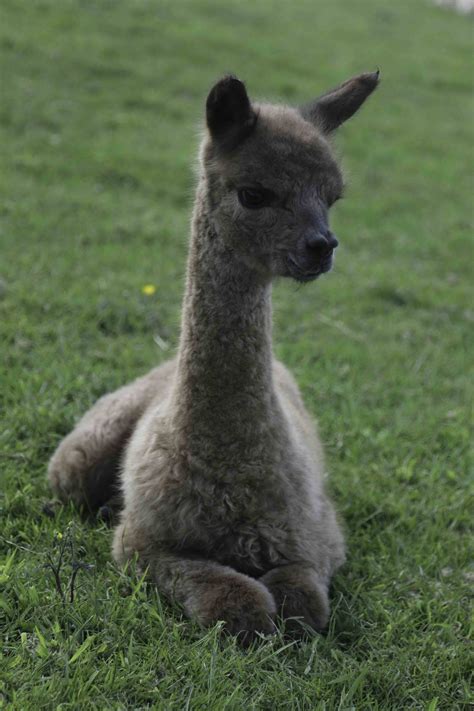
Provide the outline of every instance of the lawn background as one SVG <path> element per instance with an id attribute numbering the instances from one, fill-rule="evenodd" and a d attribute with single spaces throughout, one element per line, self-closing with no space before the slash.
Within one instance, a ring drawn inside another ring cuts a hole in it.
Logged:
<path id="1" fill-rule="evenodd" d="M 472 343 L 472 180 L 472 26 L 469 20 L 422 0 L 294 2 L 262 0 L 172 2 L 65 0 L 3 0 L 0 11 L 2 159 L 1 163 L 0 302 L 1 395 L 0 454 L 2 498 L 0 544 L 2 555 L 0 612 L 3 639 L 0 707 L 11 709 L 400 709 L 462 709 L 468 706 L 470 560 L 469 409 L 472 399 L 468 350 Z M 305 101 L 356 72 L 382 70 L 382 84 L 357 117 L 339 132 L 337 143 L 349 181 L 348 197 L 334 208 L 333 225 L 341 244 L 334 273 L 303 289 L 284 281 L 275 286 L 275 352 L 296 374 L 309 407 L 319 420 L 331 474 L 330 488 L 347 527 L 348 562 L 335 579 L 330 633 L 293 646 L 277 638 L 243 654 L 231 640 L 220 642 L 217 628 L 204 635 L 131 574 L 117 572 L 109 556 L 110 532 L 103 523 L 83 522 L 71 508 L 41 512 L 49 494 L 45 479 L 46 462 L 60 439 L 96 398 L 170 356 L 177 342 L 196 149 L 205 96 L 214 79 L 231 70 L 246 81 L 251 95 L 293 103 Z M 74 602 L 61 601 L 49 563 L 64 551 L 60 580 L 66 587 L 75 561 L 95 566 L 77 573 Z M 145 283 L 157 286 L 154 296 L 141 293 Z"/>

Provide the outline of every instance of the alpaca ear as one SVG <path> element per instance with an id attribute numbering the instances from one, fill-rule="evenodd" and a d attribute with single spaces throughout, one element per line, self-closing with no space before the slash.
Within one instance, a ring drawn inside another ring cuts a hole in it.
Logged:
<path id="1" fill-rule="evenodd" d="M 326 133 L 330 133 L 351 117 L 360 107 L 377 86 L 379 82 L 380 71 L 366 73 L 353 77 L 309 104 L 301 108 L 301 113 L 305 119 L 317 125 Z"/>
<path id="2" fill-rule="evenodd" d="M 231 75 L 221 79 L 210 91 L 206 104 L 206 113 L 207 125 L 213 140 L 230 148 L 234 147 L 252 131 L 257 119 L 257 113 L 253 110 L 243 82 Z"/>

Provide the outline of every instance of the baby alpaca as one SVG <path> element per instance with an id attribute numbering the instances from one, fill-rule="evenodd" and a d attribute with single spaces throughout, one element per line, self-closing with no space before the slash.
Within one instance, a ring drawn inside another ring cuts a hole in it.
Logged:
<path id="1" fill-rule="evenodd" d="M 305 283 L 330 270 L 337 241 L 328 226 L 328 209 L 341 195 L 344 183 L 329 142 L 330 134 L 356 111 L 378 84 L 378 73 L 358 75 L 301 109 L 250 103 L 244 84 L 231 75 L 216 83 L 207 100 L 207 130 L 200 150 L 200 173 L 194 210 L 178 356 L 116 392 L 103 397 L 60 444 L 49 465 L 49 480 L 57 495 L 93 509 L 103 503 L 120 487 L 123 498 L 122 516 L 114 534 L 113 556 L 120 563 L 135 555 L 162 593 L 181 604 L 188 615 L 206 627 L 222 619 L 227 629 L 247 642 L 257 633 L 272 633 L 275 617 L 297 618 L 318 631 L 326 626 L 329 613 L 328 589 L 331 577 L 345 559 L 343 538 L 323 485 L 323 457 L 317 434 L 303 403 L 297 385 L 285 367 L 273 358 L 271 334 L 271 281 L 284 275 Z"/>

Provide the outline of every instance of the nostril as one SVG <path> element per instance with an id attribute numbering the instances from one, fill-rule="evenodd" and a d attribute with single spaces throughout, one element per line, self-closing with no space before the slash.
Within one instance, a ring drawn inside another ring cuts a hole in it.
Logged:
<path id="1" fill-rule="evenodd" d="M 326 236 L 328 245 L 331 249 L 335 249 L 338 245 L 338 241 L 336 237 L 332 232 L 328 231 Z"/>
<path id="2" fill-rule="evenodd" d="M 320 232 L 310 232 L 305 237 L 306 247 L 319 256 L 329 256 L 338 245 L 338 241 L 334 234 L 328 230 L 324 234 Z"/>
<path id="3" fill-rule="evenodd" d="M 308 248 L 315 251 L 322 252 L 327 250 L 329 246 L 328 240 L 323 234 L 314 232 L 315 233 L 310 233 L 305 236 L 305 242 Z"/>

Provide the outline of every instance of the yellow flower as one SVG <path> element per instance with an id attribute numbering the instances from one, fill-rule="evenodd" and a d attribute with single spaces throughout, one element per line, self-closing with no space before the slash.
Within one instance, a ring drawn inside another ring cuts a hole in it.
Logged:
<path id="1" fill-rule="evenodd" d="M 147 284 L 142 287 L 142 293 L 147 296 L 152 296 L 156 291 L 156 287 L 152 284 Z"/>

